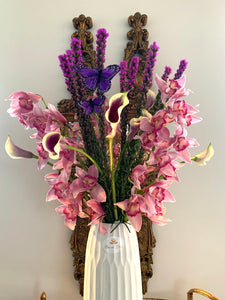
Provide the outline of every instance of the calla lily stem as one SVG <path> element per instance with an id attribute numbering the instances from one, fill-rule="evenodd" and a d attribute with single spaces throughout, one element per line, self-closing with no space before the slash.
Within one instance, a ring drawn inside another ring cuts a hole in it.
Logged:
<path id="1" fill-rule="evenodd" d="M 67 147 L 70 149 L 71 149 L 80 153 L 87 157 L 89 160 L 95 164 L 97 168 L 100 173 L 101 174 L 102 174 L 102 170 L 101 169 L 95 160 L 85 152 L 80 149 L 73 147 L 68 145 Z"/>
<path id="2" fill-rule="evenodd" d="M 110 159 L 110 163 L 111 177 L 111 181 L 112 193 L 114 208 L 114 215 L 116 220 L 118 220 L 118 215 L 117 206 L 115 205 L 116 201 L 116 197 L 115 180 L 115 176 L 113 168 L 113 137 L 109 137 L 109 145 Z"/>

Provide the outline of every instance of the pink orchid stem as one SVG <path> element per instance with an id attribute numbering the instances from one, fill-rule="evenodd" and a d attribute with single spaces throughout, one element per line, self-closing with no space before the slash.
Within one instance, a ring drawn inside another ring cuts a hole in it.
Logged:
<path id="1" fill-rule="evenodd" d="M 48 107 L 45 101 L 42 96 L 38 95 L 40 96 L 43 103 L 46 109 L 48 109 Z"/>
<path id="2" fill-rule="evenodd" d="M 97 168 L 100 173 L 101 174 L 102 174 L 102 170 L 101 169 L 95 160 L 85 152 L 80 149 L 67 145 L 68 148 L 78 152 L 82 154 L 88 158 L 89 160 L 95 164 Z"/>
<path id="3" fill-rule="evenodd" d="M 110 162 L 111 178 L 112 193 L 114 208 L 114 215 L 116 220 L 118 220 L 118 215 L 117 206 L 115 205 L 116 201 L 116 197 L 115 180 L 113 164 L 113 137 L 109 137 L 109 146 L 110 158 Z"/>

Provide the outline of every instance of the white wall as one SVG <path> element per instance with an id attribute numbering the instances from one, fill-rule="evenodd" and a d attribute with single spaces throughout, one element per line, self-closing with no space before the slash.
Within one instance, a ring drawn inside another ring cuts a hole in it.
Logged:
<path id="1" fill-rule="evenodd" d="M 189 132 L 189 137 L 196 137 L 200 144 L 199 153 L 211 141 L 215 149 L 215 156 L 208 166 L 202 168 L 195 165 L 188 166 L 179 171 L 182 182 L 174 184 L 171 189 L 178 203 L 168 206 L 167 216 L 174 220 L 165 227 L 153 227 L 158 242 L 154 252 L 154 275 L 149 284 L 149 296 L 177 300 L 186 299 L 186 293 L 190 288 L 197 287 L 210 291 L 222 300 L 225 296 L 224 286 L 225 280 L 225 220 L 224 216 L 225 206 L 225 159 L 224 155 L 225 143 L 225 51 L 225 2 L 220 0 L 209 1 L 199 0 L 183 0 L 106 1 L 38 0 L 0 0 L 0 123 L 0 166 L 1 198 L 0 221 L 0 298 L 6 300 L 23 300 L 38 299 L 43 288 L 47 293 L 47 300 L 80 299 L 78 285 L 73 278 L 72 256 L 68 243 L 71 233 L 63 224 L 63 219 L 54 212 L 57 202 L 45 203 L 45 196 L 49 188 L 43 178 L 49 169 L 39 172 L 36 168 L 36 161 L 11 160 L 4 151 L 4 143 L 8 133 L 12 136 L 16 144 L 29 149 L 36 149 L 33 141 L 29 139 L 30 132 L 25 132 L 21 125 L 6 113 L 10 103 L 2 101 L 9 95 L 16 90 L 30 91 L 41 94 L 47 102 L 55 104 L 60 100 L 69 96 L 65 87 L 57 56 L 65 52 L 69 45 L 73 28 L 71 20 L 82 13 L 93 18 L 94 22 L 93 34 L 98 28 L 105 27 L 109 32 L 107 55 L 107 63 L 119 63 L 123 56 L 123 49 L 126 44 L 126 34 L 128 30 L 127 17 L 137 11 L 149 15 L 148 29 L 150 33 L 151 41 L 157 41 L 161 48 L 156 70 L 160 75 L 165 65 L 170 65 L 175 72 L 179 61 L 184 58 L 189 61 L 187 76 L 187 87 L 194 91 L 189 100 L 192 105 L 200 104 L 200 111 L 203 121 L 192 127 Z"/>

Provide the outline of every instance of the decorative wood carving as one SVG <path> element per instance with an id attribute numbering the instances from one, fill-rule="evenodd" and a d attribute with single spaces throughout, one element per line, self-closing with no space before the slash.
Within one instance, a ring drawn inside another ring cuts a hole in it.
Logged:
<path id="1" fill-rule="evenodd" d="M 92 33 L 88 30 L 92 28 L 93 26 L 92 18 L 90 17 L 86 17 L 82 14 L 77 18 L 76 16 L 73 20 L 73 24 L 75 28 L 77 31 L 74 32 L 71 37 L 74 37 L 81 40 L 82 52 L 84 59 L 85 64 L 93 68 L 95 67 L 96 60 L 95 59 L 96 54 L 94 50 L 93 49 L 93 37 Z"/>
<path id="2" fill-rule="evenodd" d="M 89 230 L 89 225 L 88 227 L 89 219 L 83 219 L 78 217 L 77 220 L 76 226 L 73 232 L 70 240 L 71 250 L 72 250 L 74 259 L 73 266 L 75 266 L 74 274 L 74 278 L 79 281 L 80 287 L 80 293 L 83 297 L 84 276 L 85 256 L 86 247 Z"/>
<path id="3" fill-rule="evenodd" d="M 136 13 L 128 18 L 128 22 L 132 29 L 128 32 L 127 37 L 130 42 L 128 42 L 124 53 L 124 58 L 129 64 L 132 57 L 137 56 L 140 58 L 138 74 L 135 84 L 135 88 L 131 99 L 132 105 L 136 110 L 135 106 L 140 93 L 140 88 L 142 84 L 142 77 L 146 63 L 146 56 L 148 49 L 148 30 L 141 28 L 147 24 L 147 16 Z M 151 265 L 153 262 L 152 256 L 156 241 L 152 229 L 152 222 L 147 218 L 143 216 L 143 223 L 141 231 L 137 234 L 138 236 L 140 254 L 142 277 L 143 294 L 147 292 L 147 283 L 153 274 Z M 74 275 L 75 279 L 79 281 L 80 287 L 80 294 L 83 295 L 85 253 L 87 240 L 89 229 L 87 219 L 78 218 L 76 226 L 70 240 L 71 248 L 73 253 L 75 270 Z M 95 52 L 93 49 L 93 36 L 88 30 L 93 27 L 92 18 L 81 15 L 77 18 L 73 18 L 74 27 L 78 30 L 71 35 L 82 40 L 82 50 L 84 63 L 91 67 L 95 67 Z M 66 117 L 69 122 L 74 122 L 74 114 L 75 112 L 74 105 L 70 99 L 63 99 L 58 104 L 58 110 Z"/>
<path id="4" fill-rule="evenodd" d="M 146 56 L 149 49 L 148 48 L 149 43 L 148 39 L 149 33 L 146 29 L 141 28 L 147 24 L 147 15 L 143 14 L 143 15 L 138 12 L 133 15 L 129 16 L 128 23 L 132 28 L 127 34 L 128 41 L 130 40 L 127 44 L 127 46 L 124 51 L 124 58 L 122 58 L 128 62 L 128 67 L 133 56 L 139 56 L 139 65 L 137 74 L 135 82 L 135 89 L 129 97 L 130 102 L 129 107 L 129 111 L 128 120 L 136 116 L 137 109 L 138 103 L 137 99 L 140 99 L 142 95 L 140 90 L 143 82 L 142 78 L 143 78 L 144 69 L 146 65 Z"/>
<path id="5" fill-rule="evenodd" d="M 156 241 L 156 240 L 153 233 L 152 227 L 152 223 L 147 217 L 143 216 L 142 219 L 142 227 L 140 231 L 137 234 L 139 245 L 140 257 L 141 265 L 142 283 L 142 287 L 143 293 L 144 295 L 147 291 L 147 286 L 148 280 L 152 277 L 153 273 L 151 265 L 153 262 L 152 255 L 153 257 L 153 248 L 155 247 Z"/>

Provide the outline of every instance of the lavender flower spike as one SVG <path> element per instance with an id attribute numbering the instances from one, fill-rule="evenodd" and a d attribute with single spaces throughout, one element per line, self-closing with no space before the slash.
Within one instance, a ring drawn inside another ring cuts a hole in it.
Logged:
<path id="1" fill-rule="evenodd" d="M 96 51 L 96 58 L 97 68 L 100 70 L 104 69 L 105 56 L 106 40 L 109 35 L 106 30 L 107 29 L 102 28 L 97 31 L 97 36 L 96 34 L 97 39 L 96 44 L 97 44 Z"/>
<path id="2" fill-rule="evenodd" d="M 167 66 L 166 66 L 163 74 L 161 78 L 165 81 L 167 81 L 168 78 L 172 71 L 171 67 Z"/>
<path id="3" fill-rule="evenodd" d="M 82 55 L 81 44 L 81 40 L 79 40 L 74 37 L 73 37 L 71 41 L 71 48 L 74 58 L 74 64 L 82 64 L 83 60 Z"/>
<path id="4" fill-rule="evenodd" d="M 128 77 L 128 90 L 132 88 L 134 85 L 136 76 L 138 69 L 139 61 L 139 57 L 135 57 L 135 56 L 131 58 L 129 70 Z"/>
<path id="5" fill-rule="evenodd" d="M 61 55 L 58 57 L 60 62 L 60 66 L 62 70 L 63 74 L 65 78 L 65 82 L 67 86 L 68 91 L 72 93 L 70 94 L 74 94 L 73 80 L 73 76 L 72 76 L 70 68 L 70 64 L 68 60 L 68 54 L 63 54 L 65 55 Z"/>
<path id="6" fill-rule="evenodd" d="M 125 61 L 121 61 L 120 64 L 120 91 L 123 92 L 127 91 L 128 90 L 127 85 L 127 62 Z"/>
<path id="7" fill-rule="evenodd" d="M 188 62 L 184 59 L 185 60 L 181 60 L 180 63 L 179 67 L 175 75 L 174 76 L 174 80 L 179 80 L 177 79 L 181 78 L 182 75 L 186 69 Z"/>
<path id="8" fill-rule="evenodd" d="M 157 53 L 159 49 L 159 46 L 155 43 L 157 42 L 153 42 L 152 46 L 151 44 L 149 50 L 147 54 L 147 63 L 145 67 L 143 78 L 143 83 L 142 90 L 148 91 L 147 90 L 150 88 L 152 80 L 153 74 L 153 70 L 155 65 Z"/>

